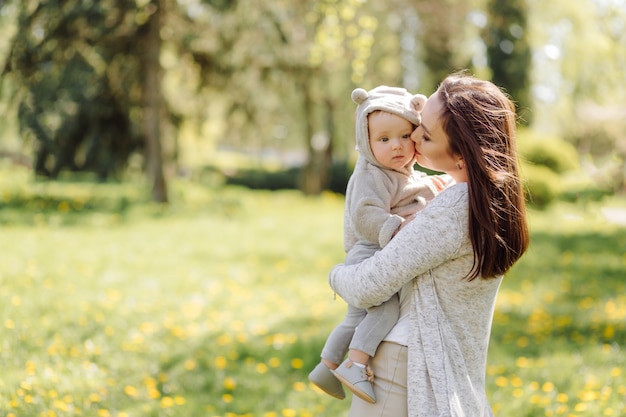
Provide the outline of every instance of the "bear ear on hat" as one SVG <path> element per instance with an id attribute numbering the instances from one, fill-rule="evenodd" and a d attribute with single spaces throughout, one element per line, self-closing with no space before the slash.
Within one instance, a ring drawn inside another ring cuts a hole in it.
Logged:
<path id="1" fill-rule="evenodd" d="M 411 108 L 419 113 L 423 110 L 427 100 L 427 96 L 420 94 L 416 94 L 410 99 Z"/>
<path id="2" fill-rule="evenodd" d="M 354 89 L 351 95 L 352 100 L 356 103 L 359 104 L 363 103 L 368 97 L 368 92 L 362 88 L 358 88 Z"/>

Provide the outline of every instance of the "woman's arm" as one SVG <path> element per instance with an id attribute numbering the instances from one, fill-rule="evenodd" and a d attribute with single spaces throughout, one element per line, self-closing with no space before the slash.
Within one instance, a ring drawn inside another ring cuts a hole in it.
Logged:
<path id="1" fill-rule="evenodd" d="M 437 205 L 434 199 L 430 206 L 415 215 L 415 219 L 397 234 L 391 242 L 372 257 L 357 265 L 337 265 L 330 272 L 329 282 L 334 291 L 349 303 L 357 307 L 366 308 L 380 304 L 397 292 L 409 281 L 446 261 L 455 257 L 462 243 L 467 227 L 459 210 L 467 210 L 467 204 Z"/>

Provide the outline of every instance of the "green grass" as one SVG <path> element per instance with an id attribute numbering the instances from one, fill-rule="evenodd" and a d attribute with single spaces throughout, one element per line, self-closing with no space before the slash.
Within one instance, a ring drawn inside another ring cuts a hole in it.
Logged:
<path id="1" fill-rule="evenodd" d="M 349 400 L 339 401 L 319 392 L 306 381 L 307 372 L 315 365 L 325 338 L 346 310 L 343 301 L 334 299 L 326 281 L 329 268 L 343 260 L 342 244 L 343 198 L 332 193 L 309 199 L 296 192 L 253 192 L 237 188 L 208 189 L 189 183 L 172 183 L 173 203 L 167 207 L 152 205 L 130 186 L 55 184 L 52 192 L 46 185 L 4 180 L 4 204 L 0 210 L 3 237 L 0 241 L 0 416 L 114 416 L 294 417 L 347 415 Z M 497 416 L 616 416 L 626 414 L 626 326 L 626 229 L 605 222 L 592 206 L 586 212 L 565 204 L 551 211 L 532 213 L 532 249 L 505 279 L 499 295 L 489 354 L 488 393 Z M 50 206 L 19 204 L 13 198 L 36 186 L 52 196 Z"/>

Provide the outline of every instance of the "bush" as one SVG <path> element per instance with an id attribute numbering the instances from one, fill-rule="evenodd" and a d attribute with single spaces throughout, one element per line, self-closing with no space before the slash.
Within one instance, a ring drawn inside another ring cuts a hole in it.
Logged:
<path id="1" fill-rule="evenodd" d="M 523 179 L 526 196 L 529 204 L 537 208 L 543 209 L 550 205 L 557 197 L 561 191 L 560 176 L 547 167 L 540 165 L 522 164 L 521 173 Z"/>
<path id="2" fill-rule="evenodd" d="M 280 190 L 285 189 L 299 189 L 300 179 L 303 171 L 303 167 L 293 167 L 282 170 L 270 171 L 262 169 L 253 168 L 249 169 L 241 169 L 226 175 L 226 184 L 243 186 L 252 189 Z M 333 162 L 331 166 L 328 190 L 345 195 L 346 186 L 353 169 L 353 167 L 347 160 Z"/>
<path id="3" fill-rule="evenodd" d="M 528 130 L 521 130 L 519 134 L 518 145 L 522 161 L 522 172 L 529 204 L 538 208 L 545 208 L 556 200 L 586 203 L 590 201 L 598 201 L 610 193 L 597 185 L 581 168 L 577 149 L 570 143 L 560 138 L 542 135 L 537 135 Z"/>
<path id="4" fill-rule="evenodd" d="M 518 135 L 518 145 L 519 151 L 524 160 L 532 164 L 545 166 L 555 173 L 560 174 L 571 171 L 575 171 L 580 169 L 579 156 L 575 147 L 561 138 L 534 134 L 527 130 L 521 130 Z"/>

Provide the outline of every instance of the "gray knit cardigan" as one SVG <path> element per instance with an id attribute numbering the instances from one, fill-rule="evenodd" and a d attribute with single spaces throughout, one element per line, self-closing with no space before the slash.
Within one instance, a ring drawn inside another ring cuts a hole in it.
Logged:
<path id="1" fill-rule="evenodd" d="M 473 264 L 473 253 L 468 232 L 468 191 L 466 182 L 451 186 L 443 191 L 384 247 L 372 257 L 356 265 L 337 265 L 331 270 L 329 280 L 334 291 L 350 304 L 363 308 L 379 305 L 412 280 L 411 298 L 407 393 L 409 417 L 482 417 L 492 415 L 485 393 L 486 358 L 496 297 L 502 277 L 469 281 L 465 279 Z"/>

